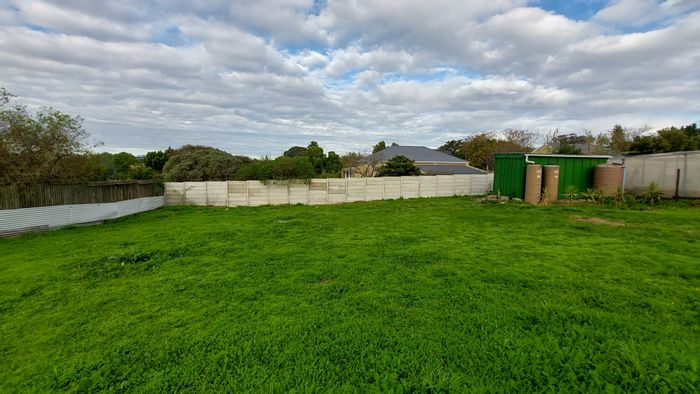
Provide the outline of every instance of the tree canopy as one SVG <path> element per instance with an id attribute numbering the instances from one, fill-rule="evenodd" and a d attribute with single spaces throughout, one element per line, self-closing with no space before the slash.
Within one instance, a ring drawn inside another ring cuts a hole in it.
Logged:
<path id="1" fill-rule="evenodd" d="M 242 165 L 251 162 L 250 158 L 243 156 L 235 156 L 221 150 L 215 148 L 204 146 L 186 145 L 172 152 L 170 158 L 163 168 L 163 175 L 166 181 L 219 181 L 235 179 L 236 173 Z"/>
<path id="2" fill-rule="evenodd" d="M 0 89 L 0 184 L 22 184 L 36 182 L 59 183 L 68 183 L 88 181 L 95 177 L 99 170 L 99 161 L 89 154 L 89 133 L 82 127 L 83 119 L 79 116 L 68 115 L 52 108 L 42 108 L 33 114 L 24 106 L 10 103 L 13 96 L 4 89 Z"/>
<path id="3" fill-rule="evenodd" d="M 421 172 L 419 168 L 416 166 L 414 161 L 402 155 L 398 155 L 389 160 L 379 169 L 378 176 L 407 176 L 420 175 Z"/>

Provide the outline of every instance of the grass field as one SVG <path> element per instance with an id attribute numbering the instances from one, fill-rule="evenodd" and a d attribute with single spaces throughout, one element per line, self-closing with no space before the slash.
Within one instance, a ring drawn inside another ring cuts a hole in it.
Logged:
<path id="1" fill-rule="evenodd" d="M 332 206 L 287 206 L 231 209 L 180 207 L 167 208 L 104 224 L 0 240 L 0 391 L 236 391 L 442 391 L 697 391 L 700 359 L 700 209 L 680 202 L 651 210 L 623 210 L 588 207 L 532 207 L 520 204 L 481 203 L 469 197 L 363 203 Z"/>

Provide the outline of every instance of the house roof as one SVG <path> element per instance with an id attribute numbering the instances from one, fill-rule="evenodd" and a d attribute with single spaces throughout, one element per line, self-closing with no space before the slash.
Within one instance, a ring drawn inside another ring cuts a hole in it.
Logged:
<path id="1" fill-rule="evenodd" d="M 431 175 L 448 174 L 446 175 L 457 174 L 486 174 L 487 172 L 483 170 L 473 167 L 462 165 L 427 165 L 423 166 L 418 166 L 424 174 Z"/>
<path id="2" fill-rule="evenodd" d="M 402 155 L 418 163 L 423 162 L 455 163 L 465 165 L 466 161 L 448 154 L 422 146 L 402 146 L 394 145 L 374 154 L 371 157 L 376 160 L 381 161 L 387 161 L 397 156 Z"/>

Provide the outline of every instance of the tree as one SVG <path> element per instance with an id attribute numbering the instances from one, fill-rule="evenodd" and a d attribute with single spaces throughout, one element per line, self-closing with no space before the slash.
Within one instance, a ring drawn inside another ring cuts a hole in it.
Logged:
<path id="1" fill-rule="evenodd" d="M 324 166 L 324 174 L 323 172 L 324 177 L 339 177 L 343 167 L 340 156 L 333 151 L 330 151 L 327 156 Z"/>
<path id="2" fill-rule="evenodd" d="M 242 164 L 236 174 L 235 179 L 240 180 L 257 180 L 264 181 L 273 179 L 273 161 L 267 158 L 260 160 L 256 159 L 248 163 Z"/>
<path id="3" fill-rule="evenodd" d="M 613 154 L 619 154 L 627 152 L 630 148 L 630 142 L 627 137 L 627 134 L 623 128 L 619 124 L 614 126 L 610 133 L 610 149 Z"/>
<path id="4" fill-rule="evenodd" d="M 415 166 L 415 162 L 404 156 L 398 155 L 389 160 L 386 164 L 379 169 L 378 176 L 405 176 L 420 175 L 421 172 L 419 168 Z"/>
<path id="5" fill-rule="evenodd" d="M 168 160 L 174 149 L 169 148 L 164 151 L 155 151 L 147 152 L 144 158 L 143 162 L 145 166 L 150 168 L 157 172 L 162 172 L 163 167 Z"/>
<path id="6" fill-rule="evenodd" d="M 125 152 L 119 152 L 121 153 L 114 154 L 112 159 L 113 161 L 113 174 L 112 179 L 128 179 L 128 174 L 132 166 L 135 166 L 141 164 L 139 160 L 133 155 L 129 153 Z"/>
<path id="7" fill-rule="evenodd" d="M 324 158 L 324 154 L 323 150 L 316 141 L 311 141 L 307 148 L 306 155 L 309 159 L 314 167 L 317 174 L 320 174 L 323 170 Z"/>
<path id="8" fill-rule="evenodd" d="M 461 152 L 461 156 L 466 158 L 472 166 L 487 170 L 493 169 L 495 159 L 494 156 L 497 146 L 497 140 L 489 133 L 482 133 L 466 138 L 460 150 Z"/>
<path id="9" fill-rule="evenodd" d="M 460 139 L 456 140 L 452 140 L 448 141 L 437 149 L 437 150 L 451 155 L 460 158 L 465 159 L 463 150 L 461 148 L 465 141 L 464 139 Z"/>
<path id="10" fill-rule="evenodd" d="M 243 156 L 235 156 L 214 147 L 186 145 L 173 152 L 170 158 L 163 168 L 163 173 L 165 180 L 178 182 L 187 181 L 212 181 L 216 180 L 221 181 L 234 179 L 240 167 L 244 164 L 251 162 L 250 158 Z"/>
<path id="11" fill-rule="evenodd" d="M 348 168 L 351 172 L 350 176 L 357 175 L 361 177 L 374 177 L 382 164 L 380 160 L 374 155 L 367 155 L 357 152 L 352 152 L 342 156 L 341 161 L 344 168 Z"/>
<path id="12" fill-rule="evenodd" d="M 290 157 L 298 157 L 305 156 L 307 152 L 307 148 L 300 146 L 294 146 L 285 151 L 284 150 L 283 156 Z"/>
<path id="13" fill-rule="evenodd" d="M 386 149 L 386 145 L 384 140 L 380 141 L 376 144 L 373 147 L 372 153 L 374 154 L 383 150 Z"/>
<path id="14" fill-rule="evenodd" d="M 555 138 L 555 147 L 556 145 L 555 154 L 578 155 L 582 154 L 582 151 L 579 146 L 586 146 L 588 140 L 586 136 L 581 136 L 574 133 L 558 135 Z"/>
<path id="15" fill-rule="evenodd" d="M 0 92 L 0 184 L 22 184 L 35 182 L 58 183 L 84 182 L 93 179 L 99 172 L 99 162 L 89 154 L 88 133 L 82 126 L 83 119 L 79 116 L 72 116 L 51 108 L 43 108 L 32 114 L 24 105 L 10 105 L 13 95 L 2 88 Z"/>
<path id="16" fill-rule="evenodd" d="M 272 170 L 273 174 L 273 179 L 280 180 L 303 179 L 311 179 L 315 174 L 315 169 L 308 157 L 294 157 L 296 158 L 282 156 L 277 158 L 273 162 L 273 166 Z"/>
<path id="17" fill-rule="evenodd" d="M 505 147 L 508 149 L 514 148 L 518 151 L 528 153 L 533 151 L 534 147 L 535 140 L 537 139 L 537 135 L 534 133 L 519 129 L 509 129 L 504 129 L 503 133 L 505 140 L 508 144 L 499 144 L 503 147 Z"/>

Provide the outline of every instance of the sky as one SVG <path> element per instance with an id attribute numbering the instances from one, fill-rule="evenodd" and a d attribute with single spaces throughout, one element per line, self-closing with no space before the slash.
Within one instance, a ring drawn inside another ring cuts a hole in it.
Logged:
<path id="1" fill-rule="evenodd" d="M 235 154 L 277 156 L 290 146 L 316 141 L 329 152 L 366 151 L 380 139 L 404 145 L 438 146 L 447 141 L 481 132 L 516 128 L 542 132 L 603 132 L 618 124 L 631 128 L 677 126 L 700 121 L 700 0 L 575 0 L 563 1 L 541 0 L 343 0 L 142 0 L 108 1 L 60 0 L 0 0 L 0 84 L 30 107 L 49 106 L 85 119 L 84 125 L 104 151 L 140 153 L 188 144 L 211 145 Z"/>

